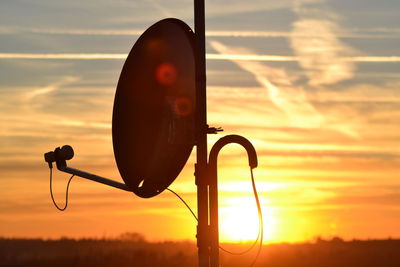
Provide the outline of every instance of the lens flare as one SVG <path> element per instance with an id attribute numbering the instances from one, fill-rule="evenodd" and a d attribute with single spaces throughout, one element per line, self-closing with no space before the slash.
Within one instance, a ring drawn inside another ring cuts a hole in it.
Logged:
<path id="1" fill-rule="evenodd" d="M 169 63 L 160 63 L 156 68 L 155 75 L 157 82 L 161 84 L 162 85 L 167 85 L 165 86 L 171 85 L 175 83 L 177 79 L 177 71 L 174 65 Z"/>
<path id="2" fill-rule="evenodd" d="M 179 97 L 175 99 L 173 107 L 173 110 L 176 115 L 182 116 L 186 116 L 192 113 L 193 109 L 193 105 L 190 99 L 186 97 Z"/>

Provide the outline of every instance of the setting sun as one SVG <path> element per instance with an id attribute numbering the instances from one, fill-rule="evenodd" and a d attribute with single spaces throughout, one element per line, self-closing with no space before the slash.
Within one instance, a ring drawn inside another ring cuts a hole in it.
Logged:
<path id="1" fill-rule="evenodd" d="M 249 196 L 250 197 L 234 197 L 227 200 L 225 204 L 220 207 L 220 238 L 222 242 L 244 242 L 256 240 L 259 233 L 259 221 L 255 199 Z M 272 208 L 265 205 L 263 205 L 262 210 L 263 215 L 264 239 L 267 242 L 273 242 L 275 237 L 277 222 L 276 214 Z"/>

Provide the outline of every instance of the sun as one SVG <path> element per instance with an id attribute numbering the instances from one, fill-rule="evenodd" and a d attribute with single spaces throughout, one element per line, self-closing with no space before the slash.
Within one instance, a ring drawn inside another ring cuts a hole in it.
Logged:
<path id="1" fill-rule="evenodd" d="M 259 228 L 259 221 L 256 203 L 254 197 L 233 197 L 235 198 L 230 198 L 219 208 L 220 220 L 220 224 L 219 229 L 221 242 L 247 242 L 257 239 Z M 274 210 L 268 206 L 262 205 L 264 233 L 264 240 L 271 241 L 277 237 L 275 237 L 277 222 Z"/>

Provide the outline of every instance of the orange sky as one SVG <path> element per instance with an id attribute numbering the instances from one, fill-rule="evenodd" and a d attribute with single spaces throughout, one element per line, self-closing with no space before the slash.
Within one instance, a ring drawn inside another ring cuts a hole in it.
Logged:
<path id="1" fill-rule="evenodd" d="M 207 43 L 208 61 L 208 124 L 225 129 L 224 133 L 209 137 L 209 149 L 219 137 L 228 134 L 238 134 L 250 139 L 258 152 L 259 166 L 254 172 L 264 215 L 265 239 L 269 242 L 293 242 L 311 240 L 317 236 L 353 239 L 399 237 L 400 201 L 400 92 L 398 41 L 400 37 L 396 8 L 377 10 L 368 5 L 357 11 L 350 5 L 310 1 L 283 1 L 279 4 L 252 1 L 244 8 L 239 0 L 228 7 L 215 2 L 208 5 Z M 70 190 L 70 205 L 66 212 L 60 213 L 52 205 L 49 193 L 48 169 L 42 154 L 66 143 L 74 147 L 76 156 L 69 164 L 74 167 L 122 182 L 114 161 L 111 137 L 111 117 L 115 88 L 124 59 L 140 32 L 164 16 L 179 17 L 192 26 L 191 5 L 187 4 L 181 9 L 167 5 L 162 1 L 129 3 L 124 1 L 112 8 L 103 0 L 95 7 L 80 2 L 51 4 L 46 0 L 41 0 L 28 8 L 9 3 L 5 8 L 10 11 L 0 17 L 0 64 L 2 71 L 0 78 L 0 236 L 15 237 L 112 237 L 124 232 L 141 232 L 150 240 L 179 239 L 195 239 L 196 222 L 184 205 L 168 191 L 152 199 L 141 199 L 132 194 L 79 178 L 74 178 Z M 257 220 L 246 156 L 240 147 L 232 145 L 223 150 L 219 157 L 221 241 L 241 241 L 256 237 Z M 193 176 L 194 152 L 172 187 L 196 210 L 196 189 Z M 68 175 L 56 171 L 54 187 L 56 199 L 63 203 Z M 369 25 L 371 9 L 381 19 L 378 25 Z M 24 13 L 35 14 L 40 20 L 28 20 Z M 64 13 L 81 20 L 70 20 Z M 134 15 L 121 9 L 131 10 Z"/>

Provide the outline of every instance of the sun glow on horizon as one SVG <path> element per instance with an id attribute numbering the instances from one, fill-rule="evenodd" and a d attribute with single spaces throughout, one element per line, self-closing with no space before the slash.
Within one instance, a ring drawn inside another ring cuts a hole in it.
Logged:
<path id="1" fill-rule="evenodd" d="M 220 207 L 220 240 L 223 242 L 246 242 L 256 240 L 259 233 L 259 221 L 256 203 L 253 197 L 235 197 L 230 199 Z M 262 205 L 263 221 L 264 241 L 269 242 L 273 242 L 276 236 L 278 221 L 276 214 L 276 210 L 270 206 Z"/>

